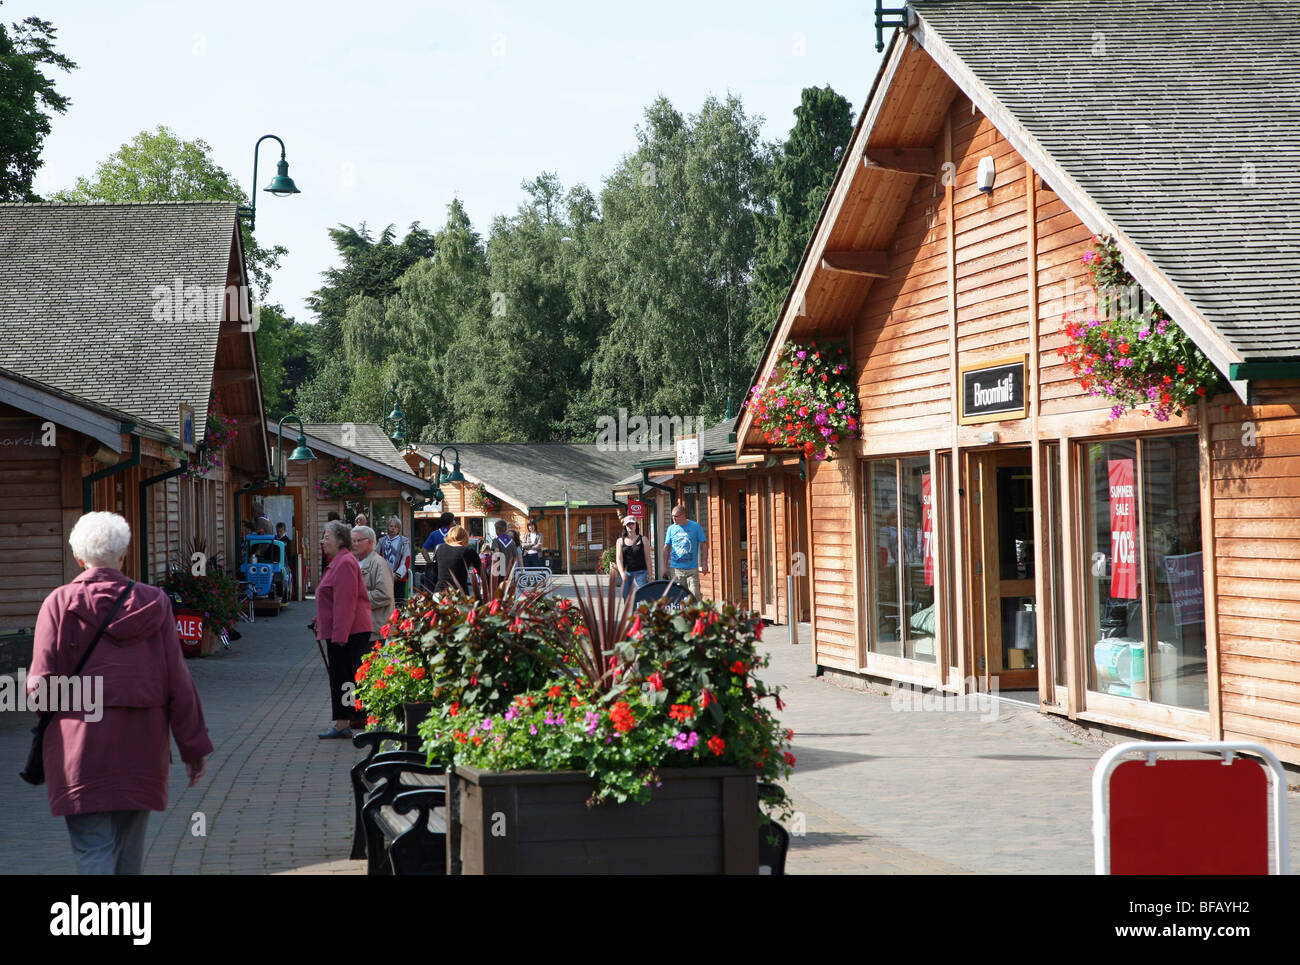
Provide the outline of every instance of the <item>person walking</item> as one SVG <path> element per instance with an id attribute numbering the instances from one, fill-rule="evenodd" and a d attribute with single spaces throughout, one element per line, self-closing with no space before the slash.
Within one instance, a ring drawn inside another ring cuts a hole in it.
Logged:
<path id="1" fill-rule="evenodd" d="M 430 533 L 421 547 L 425 554 L 428 561 L 424 575 L 424 581 L 426 588 L 436 586 L 439 576 L 437 569 L 437 547 L 445 541 L 450 530 L 456 523 L 455 514 L 449 511 L 442 511 L 437 525 Z"/>
<path id="2" fill-rule="evenodd" d="M 526 531 L 522 536 L 521 542 L 524 565 L 530 567 L 542 566 L 543 538 L 534 519 L 528 519 L 526 527 Z"/>
<path id="3" fill-rule="evenodd" d="M 507 524 L 504 520 L 497 520 L 495 524 L 495 536 L 488 545 L 491 556 L 490 570 L 488 571 L 493 579 L 508 580 L 514 568 L 522 561 L 522 552 L 518 539 L 518 534 L 509 532 Z"/>
<path id="4" fill-rule="evenodd" d="M 330 563 L 316 591 L 316 635 L 326 645 L 333 713 L 333 727 L 318 735 L 322 739 L 351 738 L 350 722 L 354 708 L 347 699 L 355 682 L 355 674 L 368 646 L 373 625 L 370 599 L 359 564 L 351 551 L 351 531 L 343 521 L 333 520 L 326 524 L 321 540 L 321 546 Z"/>
<path id="5" fill-rule="evenodd" d="M 169 735 L 174 737 L 192 788 L 205 773 L 206 760 L 213 750 L 197 689 L 182 656 L 171 601 L 160 588 L 131 581 L 121 570 L 131 535 L 127 520 L 112 512 L 94 512 L 81 516 L 68 536 L 72 553 L 83 572 L 47 596 L 37 618 L 26 692 L 56 692 L 55 680 L 66 680 L 80 672 L 84 684 L 94 680 L 98 706 L 92 713 L 83 698 L 81 712 L 56 708 L 44 736 L 42 757 L 52 816 L 65 818 L 80 874 L 141 874 L 149 812 L 166 810 L 170 754 Z"/>
<path id="6" fill-rule="evenodd" d="M 639 528 L 639 521 L 636 517 L 628 516 L 623 519 L 623 532 L 616 545 L 616 566 L 622 582 L 622 595 L 624 599 L 648 583 L 648 572 L 646 550 L 644 540 Z"/>
<path id="7" fill-rule="evenodd" d="M 672 510 L 672 523 L 665 532 L 664 559 L 670 574 L 670 581 L 686 588 L 697 600 L 701 600 L 700 577 L 708 574 L 708 559 L 706 549 L 706 539 L 702 527 L 695 521 L 688 519 L 684 504 L 678 503 Z"/>
<path id="8" fill-rule="evenodd" d="M 472 581 L 481 579 L 478 554 L 470 547 L 468 534 L 464 527 L 455 525 L 448 530 L 445 540 L 440 544 L 435 552 L 438 579 L 435 585 L 435 592 L 458 589 L 466 593 L 470 592 Z"/>
<path id="9" fill-rule="evenodd" d="M 387 534 L 379 540 L 378 551 L 385 559 L 393 573 L 395 604 L 405 601 L 409 595 L 411 566 L 410 540 L 401 533 L 401 519 L 395 515 L 387 520 Z"/>
<path id="10" fill-rule="evenodd" d="M 373 529 L 367 526 L 354 526 L 351 533 L 353 554 L 357 557 L 369 599 L 372 616 L 372 625 L 369 642 L 373 643 L 380 638 L 379 628 L 387 622 L 394 606 L 394 581 L 392 572 L 383 556 L 376 551 L 376 538 Z"/>

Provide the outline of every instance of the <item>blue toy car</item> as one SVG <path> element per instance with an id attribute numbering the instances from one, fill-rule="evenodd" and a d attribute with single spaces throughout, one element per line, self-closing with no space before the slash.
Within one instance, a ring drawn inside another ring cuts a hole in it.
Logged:
<path id="1" fill-rule="evenodd" d="M 273 600 L 277 608 L 283 602 L 288 602 L 292 592 L 292 575 L 287 563 L 285 544 L 271 535 L 254 534 L 245 537 L 244 560 L 239 569 L 240 577 L 251 586 L 255 600 Z"/>

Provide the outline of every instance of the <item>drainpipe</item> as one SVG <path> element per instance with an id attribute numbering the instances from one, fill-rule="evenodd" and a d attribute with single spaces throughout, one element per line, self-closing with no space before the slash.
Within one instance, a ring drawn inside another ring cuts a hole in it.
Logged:
<path id="1" fill-rule="evenodd" d="M 188 461 L 182 461 L 180 467 L 146 478 L 139 483 L 139 508 L 140 531 L 139 552 L 141 581 L 149 582 L 149 519 L 147 509 L 147 490 L 155 484 L 177 476 L 186 471 L 188 467 Z"/>
<path id="2" fill-rule="evenodd" d="M 129 459 L 104 468 L 83 477 L 83 514 L 93 511 L 93 484 L 98 481 L 126 471 L 139 465 L 141 461 L 141 445 L 140 436 L 135 434 L 136 424 L 132 423 L 122 423 L 119 430 L 124 433 L 132 433 L 132 453 Z"/>

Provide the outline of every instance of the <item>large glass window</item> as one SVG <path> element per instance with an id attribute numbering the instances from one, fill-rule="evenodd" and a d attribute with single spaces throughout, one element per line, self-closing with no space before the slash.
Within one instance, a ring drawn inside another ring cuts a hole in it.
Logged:
<path id="1" fill-rule="evenodd" d="M 1208 709 L 1208 682 L 1205 637 L 1198 447 L 1195 434 L 1144 440 L 1125 440 L 1087 444 L 1088 622 L 1091 657 L 1088 663 L 1088 687 L 1096 691 L 1200 710 Z"/>
<path id="2" fill-rule="evenodd" d="M 1063 560 L 1063 541 L 1062 528 L 1064 517 L 1061 501 L 1060 469 L 1061 449 L 1059 444 L 1049 444 L 1043 449 L 1043 464 L 1046 471 L 1048 516 L 1045 521 L 1048 536 L 1049 570 L 1048 590 L 1049 604 L 1049 625 L 1052 633 L 1053 679 L 1056 685 L 1065 686 L 1067 681 L 1067 661 L 1065 641 L 1065 608 L 1070 595 L 1066 593 Z"/>
<path id="3" fill-rule="evenodd" d="M 928 457 L 868 461 L 863 477 L 867 546 L 869 648 L 873 652 L 934 663 L 936 630 L 935 583 L 937 568 L 935 564 L 936 515 L 934 498 L 937 492 Z"/>

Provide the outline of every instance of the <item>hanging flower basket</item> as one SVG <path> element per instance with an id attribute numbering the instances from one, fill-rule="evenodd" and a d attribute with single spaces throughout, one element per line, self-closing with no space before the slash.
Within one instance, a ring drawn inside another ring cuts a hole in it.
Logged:
<path id="1" fill-rule="evenodd" d="M 477 483 L 470 489 L 469 496 L 470 505 L 477 511 L 487 514 L 495 514 L 500 508 L 500 502 L 487 491 L 483 483 Z"/>
<path id="2" fill-rule="evenodd" d="M 323 499 L 346 499 L 362 496 L 369 490 L 374 480 L 370 474 L 358 468 L 348 459 L 335 459 L 332 469 L 327 475 L 317 480 L 316 487 L 318 496 Z"/>
<path id="3" fill-rule="evenodd" d="M 180 474 L 181 479 L 195 479 L 204 478 L 207 473 L 224 465 L 223 454 L 232 444 L 237 435 L 237 420 L 226 416 L 210 406 L 204 440 L 198 447 L 196 452 L 181 456 L 188 461 L 187 469 Z"/>
<path id="4" fill-rule="evenodd" d="M 772 373 L 765 382 L 753 387 L 746 403 L 755 410 L 755 426 L 769 445 L 801 449 L 806 457 L 824 461 L 845 440 L 853 438 L 859 433 L 859 404 L 856 389 L 849 376 L 848 356 L 842 346 L 819 345 L 814 341 L 809 343 L 788 342 L 782 349 Z"/>
<path id="5" fill-rule="evenodd" d="M 1097 293 L 1097 317 L 1077 321 L 1066 312 L 1061 329 L 1069 341 L 1057 351 L 1084 390 L 1113 402 L 1110 418 L 1117 419 L 1130 409 L 1164 422 L 1194 406 L 1198 400 L 1214 394 L 1221 387 L 1221 376 L 1213 364 L 1155 302 L 1148 298 L 1125 269 L 1114 239 L 1093 237 L 1093 245 L 1083 256 Z"/>

